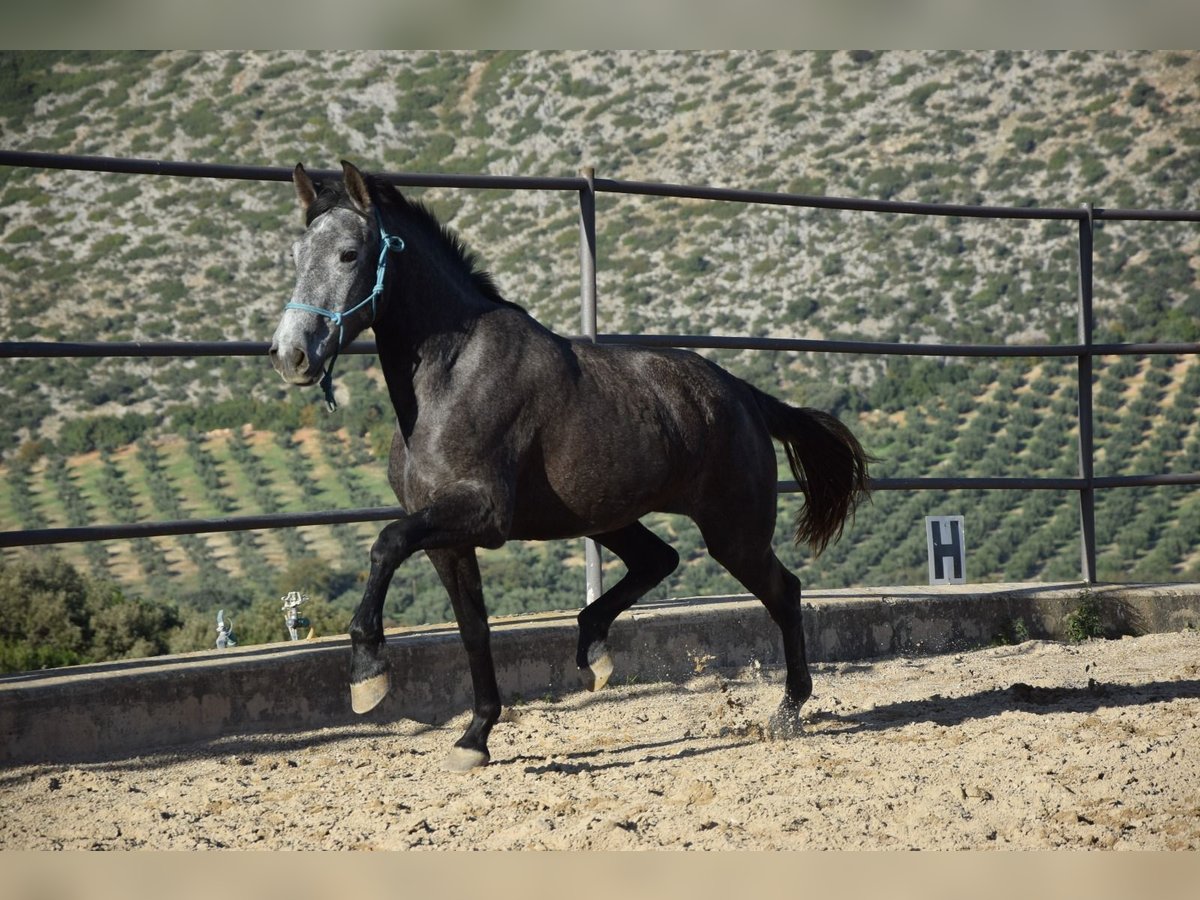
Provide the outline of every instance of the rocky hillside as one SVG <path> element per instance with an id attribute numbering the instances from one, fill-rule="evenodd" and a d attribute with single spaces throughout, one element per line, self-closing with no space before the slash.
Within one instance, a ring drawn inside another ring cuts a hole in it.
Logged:
<path id="1" fill-rule="evenodd" d="M 212 162 L 332 167 L 344 156 L 369 169 L 567 175 L 592 164 L 600 176 L 852 196 L 996 204 L 1196 207 L 1200 168 L 1200 53 L 936 53 L 855 51 L 827 53 L 313 53 L 9 54 L 0 65 L 0 140 L 6 148 Z M 909 218 L 602 195 L 599 202 L 601 325 L 608 331 L 677 331 L 928 340 L 1023 340 L 1074 332 L 1073 229 L 1064 225 Z M 265 339 L 290 286 L 287 249 L 298 226 L 288 185 L 0 169 L 0 337 L 11 339 Z M 430 200 L 483 257 L 507 294 L 562 331 L 578 330 L 576 209 L 573 194 L 429 190 Z M 1200 234 L 1193 226 L 1107 226 L 1099 237 L 1099 326 L 1106 334 L 1180 338 L 1178 325 L 1194 323 Z M 245 387 L 267 397 L 271 377 L 205 379 L 186 364 L 22 365 L 37 376 L 0 385 L 17 409 L 22 438 L 54 433 L 60 417 L 97 409 L 146 411 L 165 400 L 208 400 Z M 1150 320 L 1138 304 L 1176 320 Z"/>

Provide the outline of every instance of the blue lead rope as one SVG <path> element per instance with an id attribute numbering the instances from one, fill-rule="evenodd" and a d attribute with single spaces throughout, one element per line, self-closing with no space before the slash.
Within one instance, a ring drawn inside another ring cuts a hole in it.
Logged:
<path id="1" fill-rule="evenodd" d="M 338 339 L 332 356 L 319 383 L 323 390 L 328 409 L 332 412 L 338 408 L 333 389 L 333 375 L 334 365 L 342 347 L 344 331 L 343 321 L 369 303 L 372 310 L 371 326 L 376 319 L 376 302 L 383 292 L 388 251 L 402 252 L 405 248 L 405 242 L 399 236 L 388 234 L 377 217 L 380 231 L 381 245 L 377 268 L 377 276 L 375 286 L 369 296 L 351 308 L 340 312 L 326 309 L 303 303 L 292 302 L 286 303 L 285 310 L 292 309 L 313 313 L 330 319 L 332 323 L 338 327 Z"/>

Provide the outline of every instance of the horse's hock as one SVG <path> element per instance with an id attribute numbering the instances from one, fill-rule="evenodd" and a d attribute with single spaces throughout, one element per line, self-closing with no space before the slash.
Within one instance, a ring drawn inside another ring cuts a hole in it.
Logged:
<path id="1" fill-rule="evenodd" d="M 362 721 L 352 713 L 346 683 L 348 640 L 329 638 L 297 645 L 288 643 L 24 673 L 0 679 L 1 764 L 80 761 L 135 756 L 156 748 L 204 741 L 227 735 L 308 729 Z M 830 590 L 806 594 L 805 616 L 809 650 L 812 661 L 847 661 L 896 654 L 925 654 L 967 649 L 1010 638 L 1018 621 L 1031 638 L 1064 639 L 1069 616 L 1087 597 L 1097 599 L 1106 635 L 1177 631 L 1200 626 L 1200 584 L 1091 586 L 1000 585 Z M 608 640 L 616 668 L 613 681 L 684 681 L 705 670 L 782 665 L 778 635 L 761 604 L 750 596 L 663 601 L 641 604 L 616 623 Z M 390 631 L 386 645 L 394 684 L 390 696 L 366 718 L 380 723 L 405 718 L 430 723 L 443 721 L 471 706 L 471 687 L 456 629 L 450 624 Z M 492 630 L 497 673 L 505 702 L 563 694 L 582 689 L 575 664 L 576 614 L 563 612 L 493 619 Z"/>

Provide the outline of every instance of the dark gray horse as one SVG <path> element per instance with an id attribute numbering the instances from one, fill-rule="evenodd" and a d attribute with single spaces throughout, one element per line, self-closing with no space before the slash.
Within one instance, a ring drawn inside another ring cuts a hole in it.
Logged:
<path id="1" fill-rule="evenodd" d="M 398 421 L 389 463 L 389 481 L 407 514 L 383 528 L 373 548 L 365 594 L 350 625 L 352 708 L 363 713 L 382 701 L 389 689 L 381 614 L 386 592 L 397 566 L 417 551 L 426 551 L 447 589 L 469 661 L 475 697 L 473 719 L 447 758 L 449 768 L 465 770 L 488 762 L 487 738 L 501 711 L 475 547 L 499 548 L 505 541 L 591 537 L 625 562 L 627 575 L 579 614 L 578 666 L 589 689 L 601 689 L 613 670 L 605 641 L 614 619 L 677 568 L 678 554 L 637 520 L 651 511 L 682 514 L 696 521 L 711 555 L 762 601 L 782 632 L 787 672 L 784 699 L 769 723 L 774 734 L 798 733 L 801 707 L 812 693 L 801 620 L 801 582 L 776 558 L 771 545 L 776 516 L 776 459 L 771 438 L 781 441 L 806 498 L 794 536 L 819 551 L 836 536 L 867 489 L 867 456 L 849 430 L 829 414 L 780 402 L 693 353 L 595 344 L 557 336 L 503 297 L 459 241 L 422 205 L 408 201 L 393 187 L 343 162 L 343 181 L 317 185 L 298 164 L 293 179 L 308 229 L 294 247 L 298 278 L 270 348 L 273 365 L 287 382 L 298 385 L 323 384 L 332 403 L 331 373 L 338 351 L 365 328 L 374 328 L 380 361 Z"/>

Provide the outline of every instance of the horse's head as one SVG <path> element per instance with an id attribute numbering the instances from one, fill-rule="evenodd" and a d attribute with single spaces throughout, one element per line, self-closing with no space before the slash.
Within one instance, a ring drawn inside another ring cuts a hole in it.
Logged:
<path id="1" fill-rule="evenodd" d="M 315 183 L 298 163 L 292 178 L 307 228 L 293 248 L 297 277 L 293 293 L 274 334 L 270 351 L 271 363 L 285 381 L 297 385 L 311 385 L 323 377 L 330 379 L 332 366 L 338 352 L 374 320 L 376 302 L 381 294 L 385 252 L 371 189 L 360 170 L 343 161 L 343 183 L 325 186 Z M 332 399 L 331 388 L 326 387 L 327 398 Z"/>

